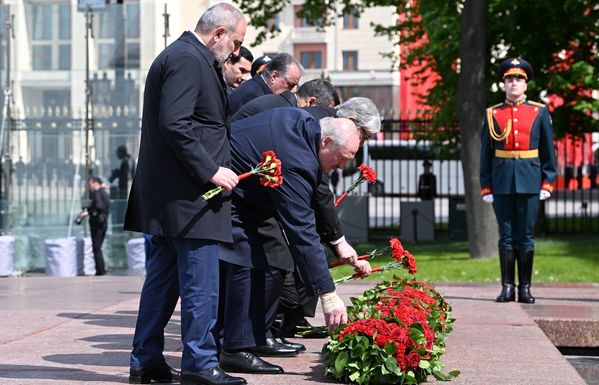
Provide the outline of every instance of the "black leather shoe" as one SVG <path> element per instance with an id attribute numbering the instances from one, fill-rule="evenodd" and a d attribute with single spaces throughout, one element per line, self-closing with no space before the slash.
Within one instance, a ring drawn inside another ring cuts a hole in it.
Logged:
<path id="1" fill-rule="evenodd" d="M 279 337 L 281 338 L 275 338 L 274 340 L 288 347 L 295 349 L 299 352 L 307 351 L 306 350 L 306 346 L 300 343 L 295 343 L 287 340 L 283 337 Z"/>
<path id="2" fill-rule="evenodd" d="M 197 372 L 183 371 L 181 375 L 181 385 L 243 385 L 248 384 L 244 378 L 231 376 L 226 373 L 218 366 Z"/>
<path id="3" fill-rule="evenodd" d="M 299 354 L 299 350 L 295 348 L 289 346 L 276 341 L 274 338 L 266 338 L 266 345 L 260 346 L 253 348 L 249 349 L 252 353 L 259 356 L 278 357 L 285 357 L 294 356 Z"/>
<path id="4" fill-rule="evenodd" d="M 227 372 L 240 373 L 276 374 L 280 374 L 284 373 L 283 368 L 277 365 L 271 364 L 251 353 L 242 351 L 233 353 L 222 350 L 220 357 L 220 367 Z"/>
<path id="5" fill-rule="evenodd" d="M 161 363 L 163 364 L 147 366 L 139 368 L 130 368 L 129 384 L 148 384 L 154 381 L 162 383 L 172 383 L 180 381 L 180 372 L 171 367 L 166 363 Z"/>

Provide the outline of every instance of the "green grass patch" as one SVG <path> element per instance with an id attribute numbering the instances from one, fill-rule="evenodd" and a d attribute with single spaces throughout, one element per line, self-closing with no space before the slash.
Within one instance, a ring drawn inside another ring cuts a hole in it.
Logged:
<path id="1" fill-rule="evenodd" d="M 536 247 L 534 265 L 533 282 L 599 282 L 599 235 L 567 235 L 536 239 Z M 428 281 L 494 282 L 500 282 L 499 261 L 497 257 L 482 259 L 472 259 L 469 255 L 467 242 L 459 242 L 443 240 L 434 242 L 404 243 L 404 247 L 414 255 L 418 266 L 417 279 Z M 388 244 L 381 242 L 355 245 L 356 250 L 361 254 L 377 248 L 385 248 Z M 331 270 L 334 279 L 349 275 L 353 273 L 351 266 L 341 266 Z M 389 279 L 393 276 L 393 272 L 375 273 L 366 279 L 375 280 Z M 374 267 L 391 261 L 391 256 L 377 257 L 371 262 Z M 395 272 L 402 276 L 407 276 L 406 271 Z"/>

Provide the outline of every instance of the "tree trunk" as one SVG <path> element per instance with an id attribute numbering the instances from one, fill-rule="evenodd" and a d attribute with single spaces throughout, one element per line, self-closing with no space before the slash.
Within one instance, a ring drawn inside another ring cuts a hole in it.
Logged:
<path id="1" fill-rule="evenodd" d="M 461 14 L 460 71 L 458 86 L 458 114 L 461 137 L 461 158 L 464 177 L 465 189 L 466 215 L 470 255 L 474 258 L 490 257 L 497 255 L 498 232 L 496 219 L 491 205 L 484 203 L 480 198 L 480 184 L 479 180 L 480 158 L 480 138 L 483 115 L 486 104 L 485 70 L 486 54 L 486 17 L 488 10 L 488 0 L 466 0 Z"/>

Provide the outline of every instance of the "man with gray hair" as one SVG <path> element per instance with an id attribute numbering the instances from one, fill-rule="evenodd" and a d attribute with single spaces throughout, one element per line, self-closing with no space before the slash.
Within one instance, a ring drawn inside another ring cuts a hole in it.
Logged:
<path id="1" fill-rule="evenodd" d="M 230 191 L 237 185 L 238 177 L 230 168 L 231 157 L 225 92 L 221 71 L 222 65 L 231 54 L 238 54 L 245 35 L 246 22 L 242 13 L 232 5 L 221 3 L 211 7 L 201 16 L 195 30 L 186 32 L 156 57 L 148 72 L 145 89 L 139 160 L 129 199 L 124 229 L 152 235 L 151 257 L 142 291 L 130 362 L 129 383 L 172 382 L 209 385 L 242 385 L 247 383 L 243 378 L 229 376 L 218 367 L 216 330 L 219 296 L 219 242 L 232 242 L 229 193 L 206 201 L 201 196 L 216 185 Z M 181 339 L 183 346 L 180 373 L 169 366 L 164 357 L 164 330 L 181 296 Z"/>
<path id="2" fill-rule="evenodd" d="M 301 66 L 291 54 L 287 53 L 279 53 L 268 62 L 262 72 L 257 74 L 249 80 L 241 84 L 229 97 L 229 110 L 232 115 L 236 113 L 244 104 L 262 95 L 271 94 L 279 94 L 285 91 L 291 91 L 295 89 L 299 83 L 302 72 Z"/>
<path id="3" fill-rule="evenodd" d="M 267 316 L 265 296 L 265 278 L 269 268 L 264 244 L 258 230 L 260 225 L 270 219 L 278 220 L 289 239 L 289 248 L 292 258 L 299 270 L 309 295 L 318 295 L 321 300 L 326 323 L 331 330 L 346 322 L 345 306 L 335 293 L 326 258 L 316 228 L 315 212 L 313 207 L 316 188 L 326 173 L 343 166 L 354 156 L 364 135 L 349 118 L 326 118 L 316 121 L 307 112 L 294 108 L 276 108 L 234 123 L 232 127 L 233 167 L 236 172 L 241 173 L 248 171 L 248 166 L 259 163 L 262 152 L 275 149 L 283 165 L 282 174 L 284 181 L 282 186 L 275 188 L 264 187 L 254 180 L 240 183 L 233 192 L 233 244 L 221 245 L 221 261 L 225 262 L 225 274 L 224 339 L 220 362 L 223 369 L 232 372 L 273 374 L 282 373 L 282 368 L 262 360 L 258 355 L 268 355 L 268 352 L 256 348 L 266 346 L 265 320 Z M 268 291 L 280 292 L 281 287 L 273 288 Z M 286 352 L 292 355 L 298 352 Z"/>

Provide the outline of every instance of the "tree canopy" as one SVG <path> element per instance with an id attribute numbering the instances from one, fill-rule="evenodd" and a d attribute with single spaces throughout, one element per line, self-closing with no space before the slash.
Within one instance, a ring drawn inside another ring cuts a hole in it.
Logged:
<path id="1" fill-rule="evenodd" d="M 486 85 L 488 103 L 502 102 L 504 96 L 497 82 L 495 71 L 501 60 L 507 57 L 522 56 L 534 66 L 535 76 L 529 83 L 527 95 L 533 100 L 549 100 L 557 136 L 569 133 L 599 131 L 599 125 L 596 114 L 599 109 L 599 100 L 596 95 L 599 89 L 599 75 L 597 64 L 599 33 L 599 4 L 590 0 L 574 0 L 525 2 L 514 0 L 489 0 L 486 29 L 487 48 Z M 436 86 L 421 98 L 424 105 L 434 106 L 434 119 L 438 124 L 451 125 L 457 121 L 457 89 L 459 72 L 460 16 L 465 1 L 423 0 L 414 1 L 374 0 L 355 2 L 348 0 L 306 0 L 298 14 L 312 24 L 325 27 L 334 23 L 344 12 L 359 14 L 369 7 L 391 6 L 396 9 L 398 23 L 391 25 L 374 24 L 377 35 L 387 35 L 394 44 L 402 44 L 404 48 L 394 62 L 403 68 L 410 67 L 419 69 L 412 81 L 419 82 L 433 70 L 436 75 Z M 290 0 L 236 0 L 243 12 L 250 17 L 250 23 L 261 31 L 257 43 L 275 34 L 277 30 L 268 22 L 288 4 Z"/>

